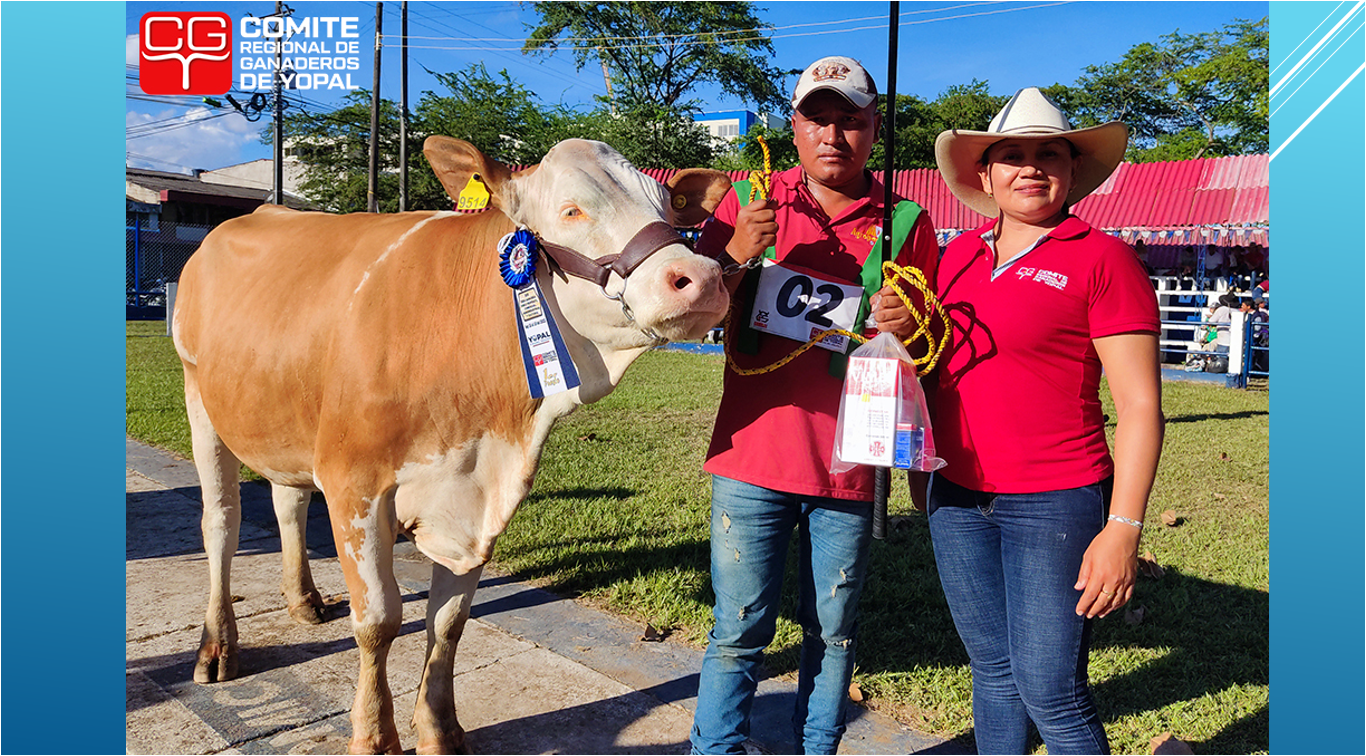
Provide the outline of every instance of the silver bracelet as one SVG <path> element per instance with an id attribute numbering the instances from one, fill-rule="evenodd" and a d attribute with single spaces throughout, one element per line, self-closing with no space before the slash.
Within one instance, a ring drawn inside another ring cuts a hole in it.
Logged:
<path id="1" fill-rule="evenodd" d="M 1143 521 L 1112 514 L 1107 519 L 1111 521 L 1116 521 L 1135 527 L 1141 531 L 1143 527 Z"/>

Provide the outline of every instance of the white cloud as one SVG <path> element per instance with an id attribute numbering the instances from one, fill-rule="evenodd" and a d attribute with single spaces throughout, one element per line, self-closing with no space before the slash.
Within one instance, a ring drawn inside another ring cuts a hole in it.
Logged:
<path id="1" fill-rule="evenodd" d="M 125 52 L 126 65 L 138 66 L 140 61 L 139 46 L 139 36 L 136 34 L 126 35 Z"/>
<path id="2" fill-rule="evenodd" d="M 153 113 L 130 111 L 126 113 L 125 129 L 141 131 L 146 124 L 161 122 L 167 127 L 147 136 L 130 136 L 126 142 L 129 165 L 157 170 L 187 172 L 194 168 L 215 169 L 257 158 L 244 155 L 244 149 L 258 145 L 263 122 L 249 122 L 239 113 L 201 107 L 187 110 L 173 108 Z"/>

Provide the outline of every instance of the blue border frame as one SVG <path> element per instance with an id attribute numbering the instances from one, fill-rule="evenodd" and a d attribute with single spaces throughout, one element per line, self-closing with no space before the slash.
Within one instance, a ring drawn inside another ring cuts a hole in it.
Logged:
<path id="1" fill-rule="evenodd" d="M 123 3 L 23 3 L 3 4 L 0 70 L 5 107 L 0 112 L 3 217 L 0 228 L 5 270 L 0 282 L 0 361 L 7 367 L 0 385 L 1 511 L 0 572 L 4 607 L 0 646 L 5 651 L 0 692 L 4 705 L 0 751 L 38 753 L 62 749 L 115 753 L 124 752 L 124 528 L 124 346 L 121 292 L 108 284 L 124 276 L 118 252 L 123 215 L 120 199 L 124 87 L 109 74 L 123 70 Z"/>
<path id="2" fill-rule="evenodd" d="M 10 366 L 0 386 L 0 490 L 4 526 L 0 533 L 0 579 L 9 621 L 0 626 L 4 711 L 0 751 L 51 752 L 56 732 L 85 752 L 124 751 L 123 622 L 123 378 L 122 300 L 107 283 L 122 275 L 117 250 L 123 89 L 106 72 L 122 71 L 124 5 L 120 3 L 8 3 L 1 8 L 0 89 L 8 106 L 0 114 L 3 205 L 0 244 L 7 253 L 0 288 L 0 363 Z M 1272 210 L 1277 242 L 1277 332 L 1294 335 L 1293 345 L 1282 344 L 1271 400 L 1272 633 L 1271 742 L 1273 752 L 1359 753 L 1366 749 L 1360 717 L 1366 705 L 1361 678 L 1366 613 L 1358 593 L 1365 555 L 1360 487 L 1363 468 L 1363 354 L 1356 324 L 1363 322 L 1358 285 L 1365 279 L 1360 231 L 1366 199 L 1357 169 L 1366 164 L 1361 116 L 1366 107 L 1360 75 L 1272 163 Z M 1332 2 L 1272 2 L 1272 66 L 1335 7 Z M 1272 122 L 1273 151 L 1304 119 L 1278 115 Z M 1354 291 L 1324 291 L 1325 281 L 1345 281 Z M 1345 77 L 1323 80 L 1320 103 Z M 54 37 L 62 54 L 50 54 Z"/>
<path id="3" fill-rule="evenodd" d="M 1359 169 L 1366 164 L 1361 114 L 1366 111 L 1366 78 L 1359 73 L 1281 153 L 1275 153 L 1363 61 L 1359 35 L 1310 77 L 1298 79 L 1285 90 L 1301 86 L 1292 99 L 1273 97 L 1271 133 L 1271 218 L 1279 259 L 1272 265 L 1276 286 L 1275 326 L 1281 346 L 1271 390 L 1271 746 L 1273 752 L 1318 753 L 1362 753 L 1366 747 L 1361 718 L 1366 702 L 1362 684 L 1364 611 L 1359 589 L 1364 561 L 1361 489 L 1365 448 L 1361 424 L 1366 387 L 1360 326 L 1364 318 L 1358 290 L 1366 275 L 1361 232 L 1366 195 Z M 1344 12 L 1335 2 L 1272 2 L 1272 87 Z M 1295 354 L 1284 354 L 1287 340 Z M 1324 62 L 1320 56 L 1306 70 Z M 1360 35 L 1361 15 L 1354 20 Z M 1335 16 L 1316 31 L 1320 21 Z"/>

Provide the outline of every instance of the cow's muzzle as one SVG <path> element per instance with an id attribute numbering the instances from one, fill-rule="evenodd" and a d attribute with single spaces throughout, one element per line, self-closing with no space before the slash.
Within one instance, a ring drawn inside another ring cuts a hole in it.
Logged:
<path id="1" fill-rule="evenodd" d="M 549 259 L 565 273 L 596 283 L 606 297 L 619 303 L 626 318 L 657 343 L 664 343 L 668 340 L 656 332 L 639 324 L 625 298 L 625 283 L 632 272 L 650 256 L 668 246 L 681 244 L 692 250 L 692 242 L 678 233 L 671 225 L 663 221 L 654 221 L 646 225 L 629 240 L 621 252 L 593 259 L 570 248 L 554 244 L 538 238 L 539 245 Z M 612 273 L 616 273 L 624 282 L 621 292 L 610 293 L 606 287 Z"/>

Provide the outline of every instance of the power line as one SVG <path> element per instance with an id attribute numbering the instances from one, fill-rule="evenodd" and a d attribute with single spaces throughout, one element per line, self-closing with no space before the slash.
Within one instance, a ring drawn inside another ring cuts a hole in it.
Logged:
<path id="1" fill-rule="evenodd" d="M 564 43 L 577 42 L 594 43 L 606 41 L 620 41 L 688 38 L 704 35 L 722 35 L 755 34 L 778 30 L 829 26 L 883 19 L 882 15 L 777 26 L 767 26 L 721 31 L 702 30 L 695 32 L 676 34 L 599 36 L 554 38 L 554 41 Z M 490 37 L 486 38 L 464 37 L 422 37 L 409 35 L 409 39 L 459 41 L 464 42 L 513 42 L 524 43 L 529 38 Z M 983 2 L 977 2 L 939 8 L 908 11 L 901 15 L 912 15 L 941 12 L 965 8 L 1004 3 L 1010 0 L 987 0 Z M 860 27 L 863 28 L 886 28 L 886 23 L 875 27 Z M 851 30 L 831 30 L 826 33 L 837 33 Z"/>
<path id="2" fill-rule="evenodd" d="M 1000 14 L 1070 4 L 1076 0 L 1062 0 L 1055 2 L 930 19 L 901 22 L 898 26 L 902 27 Z M 758 41 L 826 35 L 837 33 L 887 29 L 889 24 L 883 23 L 845 29 L 785 34 L 756 34 L 752 36 L 730 38 L 728 42 Z M 409 49 L 421 49 L 451 51 L 510 52 L 520 52 L 522 48 L 472 46 L 409 45 Z M 630 49 L 660 47 L 662 42 L 648 42 L 639 44 L 601 45 L 589 45 L 562 47 L 557 45 L 556 49 L 565 49 L 569 51 Z M 686 39 L 671 43 L 683 46 L 711 44 L 709 40 Z M 653 38 L 664 39 L 663 35 Z M 687 37 L 696 37 L 695 33 Z"/>

